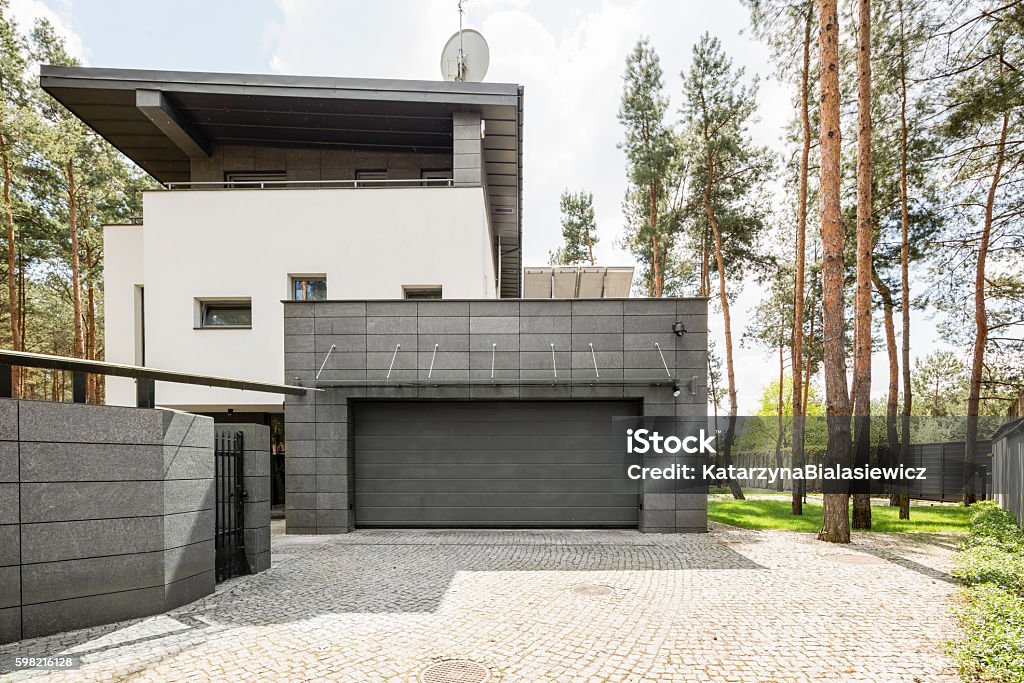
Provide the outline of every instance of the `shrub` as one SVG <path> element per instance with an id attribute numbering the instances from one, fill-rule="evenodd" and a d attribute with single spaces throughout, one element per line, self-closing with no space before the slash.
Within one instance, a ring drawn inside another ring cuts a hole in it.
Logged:
<path id="1" fill-rule="evenodd" d="M 955 577 L 970 585 L 990 583 L 1018 595 L 1024 596 L 1024 557 L 1019 553 L 1008 552 L 997 545 L 980 544 L 965 548 L 958 557 L 954 573 Z"/>
<path id="2" fill-rule="evenodd" d="M 956 610 L 964 632 L 964 637 L 952 645 L 951 652 L 959 667 L 961 677 L 966 681 L 980 681 L 1004 683 L 1019 683 L 1024 680 L 1024 599 L 993 584 L 980 584 L 969 589 L 966 602 Z"/>
<path id="3" fill-rule="evenodd" d="M 958 664 L 961 677 L 968 682 L 1024 683 L 1024 530 L 1018 525 L 1014 516 L 990 501 L 977 503 L 968 536 L 957 558 L 954 575 L 968 585 L 963 592 L 963 603 L 955 610 L 963 632 L 963 637 L 950 645 L 950 652 Z"/>
<path id="4" fill-rule="evenodd" d="M 994 501 L 982 501 L 974 505 L 976 511 L 972 517 L 968 540 L 968 545 L 994 545 L 1000 547 L 1009 552 L 1024 553 L 1024 530 L 1017 524 L 1017 520 L 1012 513 L 999 507 Z"/>

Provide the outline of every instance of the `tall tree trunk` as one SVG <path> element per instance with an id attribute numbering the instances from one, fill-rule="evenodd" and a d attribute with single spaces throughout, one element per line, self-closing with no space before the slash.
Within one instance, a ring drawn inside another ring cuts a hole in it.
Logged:
<path id="1" fill-rule="evenodd" d="M 66 165 L 66 174 L 68 185 L 69 230 L 71 241 L 71 262 L 72 298 L 74 325 L 74 356 L 82 359 L 85 355 L 85 346 L 83 326 L 83 311 L 81 287 L 81 272 L 79 254 L 79 244 L 76 197 L 76 185 L 73 160 L 69 158 Z"/>
<path id="2" fill-rule="evenodd" d="M 723 310 L 723 316 L 728 387 L 730 402 L 729 420 L 723 449 L 723 465 L 728 468 L 731 464 L 731 450 L 734 440 L 738 409 L 733 354 L 731 319 L 726 286 L 726 277 L 724 265 L 721 234 L 711 206 L 710 195 L 715 176 L 713 159 L 708 159 L 708 177 L 704 192 L 704 209 L 714 236 L 715 254 L 719 279 L 720 302 Z M 740 500 L 745 499 L 739 484 L 733 479 L 729 479 L 729 488 L 735 499 Z"/>
<path id="3" fill-rule="evenodd" d="M 92 360 L 96 360 L 96 344 L 95 293 L 94 283 L 90 280 L 87 284 L 86 329 L 86 358 Z M 88 375 L 90 392 L 87 400 L 92 403 L 99 403 L 98 397 L 99 393 L 98 388 L 100 375 L 94 374 Z"/>
<path id="4" fill-rule="evenodd" d="M 901 439 L 899 453 L 899 463 L 905 465 L 909 456 L 912 402 L 910 351 L 910 295 L 909 272 L 909 207 L 908 184 L 908 129 L 906 117 L 907 99 L 907 67 L 905 49 L 903 2 L 899 0 L 898 5 L 900 32 L 900 191 L 901 217 L 901 350 L 903 397 L 901 419 Z M 904 482 L 899 491 L 899 518 L 909 520 L 910 516 L 909 493 L 908 484 Z"/>
<path id="5" fill-rule="evenodd" d="M 984 221 L 977 257 L 974 298 L 976 327 L 967 406 L 967 424 L 965 442 L 964 494 L 963 503 L 970 506 L 977 501 L 975 486 L 977 440 L 981 382 L 988 334 L 988 320 L 985 299 L 985 288 L 986 266 L 993 222 L 995 201 L 1002 174 L 1009 120 L 1008 114 L 1004 112 L 996 153 L 996 162 L 986 200 Z"/>
<path id="6" fill-rule="evenodd" d="M 806 233 L 810 140 L 809 98 L 810 46 L 814 2 L 808 2 L 804 36 L 801 81 L 801 123 L 802 143 L 799 174 L 799 186 L 796 240 L 796 264 L 794 298 L 794 320 L 792 333 L 791 354 L 793 397 L 792 402 L 793 426 L 792 465 L 798 468 L 804 466 L 804 409 L 802 376 L 803 368 L 803 335 L 804 293 L 806 258 Z M 804 481 L 794 479 L 791 503 L 792 515 L 802 515 L 802 498 Z"/>
<path id="7" fill-rule="evenodd" d="M 844 251 L 844 231 L 841 219 L 840 192 L 840 162 L 841 146 L 837 0 L 819 0 L 819 44 L 821 71 L 820 82 L 821 117 L 820 144 L 821 165 L 820 176 L 821 227 L 823 254 L 822 264 L 825 397 L 828 436 L 825 463 L 829 466 L 847 466 L 850 447 L 850 409 L 847 385 L 845 350 Z M 834 481 L 835 488 L 823 495 L 823 526 L 817 538 L 829 542 L 848 543 L 850 539 L 848 511 L 849 499 L 848 488 Z"/>
<path id="8" fill-rule="evenodd" d="M 648 187 L 649 211 L 649 227 L 652 237 L 652 261 L 654 285 L 654 297 L 663 297 L 663 276 L 661 265 L 658 234 L 657 227 L 657 189 L 654 182 L 649 182 Z"/>
<path id="9" fill-rule="evenodd" d="M 855 332 L 853 388 L 854 400 L 855 461 L 857 465 L 868 466 L 870 458 L 870 411 L 872 330 L 871 276 L 873 244 L 873 219 L 871 138 L 872 132 L 871 109 L 871 0 L 859 0 L 858 33 L 858 153 L 857 174 Z M 871 529 L 871 506 L 870 481 L 857 482 L 858 491 L 853 494 L 852 529 Z"/>
<path id="10" fill-rule="evenodd" d="M 891 467 L 896 465 L 897 455 L 900 447 L 897 427 L 899 388 L 899 359 L 895 336 L 894 317 L 895 305 L 891 289 L 878 275 L 873 268 L 872 278 L 883 304 L 883 318 L 888 364 L 888 389 L 886 409 L 886 421 L 887 453 L 885 465 Z M 899 485 L 894 483 L 890 488 L 890 506 L 899 506 Z"/>
<path id="11" fill-rule="evenodd" d="M 19 299 L 17 288 L 17 233 L 12 203 L 12 187 L 13 183 L 12 170 L 10 165 L 8 135 L 4 130 L 0 135 L 0 158 L 2 158 L 3 178 L 3 197 L 5 214 L 7 245 L 7 271 L 8 311 L 10 320 L 12 349 L 16 351 L 25 350 L 20 326 Z M 12 397 L 17 398 L 21 397 L 22 378 L 22 367 L 12 366 Z M 0 92 L 3 92 L 3 81 L 0 75 Z"/>
<path id="12" fill-rule="evenodd" d="M 779 348 L 779 384 L 777 408 L 777 426 L 778 432 L 775 453 L 775 464 L 777 469 L 781 470 L 783 466 L 782 457 L 782 449 L 784 438 L 784 383 L 785 379 L 784 356 L 784 345 L 780 343 Z M 776 485 L 779 492 L 784 491 L 784 483 L 781 477 L 778 477 Z"/>
<path id="13" fill-rule="evenodd" d="M 807 346 L 810 351 L 813 347 L 815 336 L 815 323 L 818 304 L 816 293 L 812 290 L 809 309 L 811 315 L 809 323 L 807 342 Z M 811 353 L 807 353 L 805 361 L 805 370 L 802 400 L 805 414 L 809 401 L 809 390 L 811 377 L 812 361 Z M 814 259 L 817 260 L 817 252 Z"/>

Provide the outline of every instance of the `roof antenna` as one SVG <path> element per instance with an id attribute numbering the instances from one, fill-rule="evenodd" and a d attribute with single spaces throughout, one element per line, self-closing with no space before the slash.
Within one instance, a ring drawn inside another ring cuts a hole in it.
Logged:
<path id="1" fill-rule="evenodd" d="M 486 74 L 489 63 L 489 48 L 486 41 L 477 30 L 463 27 L 464 4 L 465 0 L 458 0 L 459 26 L 458 32 L 449 38 L 442 52 L 440 65 L 443 78 L 448 81 L 467 82 L 480 82 Z"/>
<path id="2" fill-rule="evenodd" d="M 459 28 L 459 45 L 457 63 L 457 70 L 456 81 L 464 81 L 466 68 L 464 47 L 463 38 L 463 17 L 464 13 L 463 4 L 463 0 L 458 0 Z"/>

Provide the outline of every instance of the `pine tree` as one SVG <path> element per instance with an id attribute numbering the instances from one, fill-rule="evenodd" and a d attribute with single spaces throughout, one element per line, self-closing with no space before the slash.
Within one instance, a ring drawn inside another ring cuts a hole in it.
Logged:
<path id="1" fill-rule="evenodd" d="M 705 32 L 694 47 L 692 65 L 683 75 L 683 155 L 686 160 L 688 195 L 685 212 L 692 232 L 699 234 L 710 230 L 717 269 L 719 304 L 723 313 L 726 372 L 730 409 L 722 458 L 727 466 L 735 433 L 738 405 L 728 282 L 739 283 L 746 268 L 765 265 L 758 241 L 766 223 L 756 195 L 771 169 L 771 158 L 765 149 L 755 146 L 750 139 L 747 126 L 756 109 L 756 85 L 743 85 L 743 69 L 734 69 L 717 39 Z M 735 482 L 729 482 L 733 495 L 742 499 L 742 493 Z"/>
<path id="2" fill-rule="evenodd" d="M 666 198 L 675 149 L 673 136 L 664 119 L 669 102 L 663 92 L 663 74 L 658 56 L 646 38 L 641 38 L 627 57 L 623 91 L 618 117 L 625 130 L 625 139 L 620 146 L 626 152 L 630 182 L 642 193 L 643 201 L 637 203 L 643 222 L 635 227 L 634 237 L 626 241 L 634 247 L 634 252 L 648 270 L 648 296 L 659 297 L 664 295 L 665 267 L 669 251 L 664 244 L 672 238 L 666 233 L 664 221 L 659 221 L 659 209 Z M 650 249 L 637 247 L 649 244 Z"/>
<path id="3" fill-rule="evenodd" d="M 577 265 L 585 262 L 591 265 L 597 264 L 593 252 L 594 245 L 598 242 L 592 193 L 582 191 L 574 193 L 564 189 L 560 198 L 561 221 L 563 245 L 549 255 L 549 259 L 552 264 L 565 265 Z"/>

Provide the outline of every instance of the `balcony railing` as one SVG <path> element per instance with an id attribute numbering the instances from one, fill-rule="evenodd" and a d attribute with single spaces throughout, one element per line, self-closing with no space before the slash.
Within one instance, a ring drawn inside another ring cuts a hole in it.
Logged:
<path id="1" fill-rule="evenodd" d="M 450 178 L 439 178 L 437 179 L 399 179 L 361 180 L 357 179 L 319 180 L 252 180 L 171 182 L 162 184 L 165 190 L 222 190 L 245 189 L 354 189 L 412 187 L 454 187 L 454 180 Z"/>

